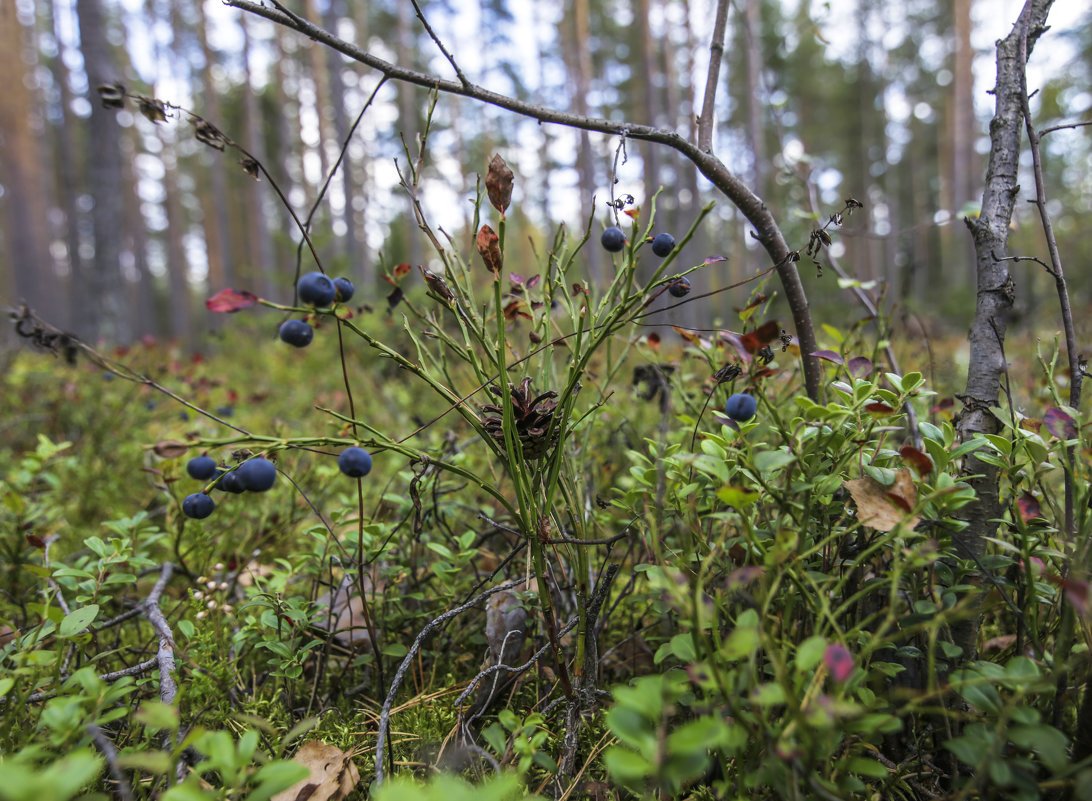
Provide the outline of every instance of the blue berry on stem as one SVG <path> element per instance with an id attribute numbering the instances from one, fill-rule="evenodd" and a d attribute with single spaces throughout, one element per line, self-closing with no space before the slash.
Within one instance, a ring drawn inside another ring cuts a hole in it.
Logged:
<path id="1" fill-rule="evenodd" d="M 337 300 L 344 303 L 353 297 L 355 290 L 353 283 L 348 278 L 342 277 L 338 277 L 333 280 L 337 295 Z"/>
<path id="2" fill-rule="evenodd" d="M 190 477 L 199 480 L 206 480 L 210 479 L 214 476 L 216 469 L 216 462 L 210 457 L 204 455 L 190 459 L 187 465 L 187 472 Z"/>
<path id="3" fill-rule="evenodd" d="M 350 477 L 357 478 L 367 475 L 372 467 L 372 458 L 368 451 L 356 446 L 345 449 L 338 458 L 338 466 L 342 473 Z"/>
<path id="4" fill-rule="evenodd" d="M 271 488 L 276 478 L 277 471 L 274 465 L 265 458 L 257 457 L 242 463 L 237 469 L 239 480 L 243 487 L 247 490 L 255 492 L 264 492 Z"/>
<path id="5" fill-rule="evenodd" d="M 209 516 L 214 510 L 215 503 L 211 497 L 203 493 L 196 493 L 187 496 L 183 501 L 182 506 L 183 513 L 188 517 L 195 519 L 203 519 Z"/>
<path id="6" fill-rule="evenodd" d="M 666 257 L 675 247 L 675 239 L 670 233 L 660 233 L 653 239 L 651 247 L 653 254 L 659 257 Z"/>
<path id="7" fill-rule="evenodd" d="M 308 273 L 301 277 L 297 285 L 298 292 L 301 302 L 321 307 L 328 306 L 334 302 L 337 292 L 334 283 L 324 274 L 316 271 Z"/>
<path id="8" fill-rule="evenodd" d="M 233 494 L 241 494 L 246 492 L 246 488 L 242 483 L 237 469 L 221 471 L 213 487 Z"/>
<path id="9" fill-rule="evenodd" d="M 725 405 L 725 412 L 728 417 L 739 422 L 744 422 L 749 420 L 755 416 L 757 409 L 757 401 L 755 397 L 751 395 L 743 393 L 737 393 L 729 397 Z"/>
<path id="10" fill-rule="evenodd" d="M 291 319 L 286 321 L 280 326 L 279 333 L 279 338 L 286 343 L 298 348 L 306 347 L 313 340 L 313 328 L 303 320 Z"/>
<path id="11" fill-rule="evenodd" d="M 691 283 L 686 277 L 677 277 L 669 284 L 668 289 L 669 293 L 673 296 L 679 298 L 683 297 L 689 294 L 692 288 Z"/>
<path id="12" fill-rule="evenodd" d="M 616 226 L 612 226 L 605 229 L 601 237 L 601 244 L 608 252 L 619 252 L 624 248 L 626 240 L 624 232 Z"/>

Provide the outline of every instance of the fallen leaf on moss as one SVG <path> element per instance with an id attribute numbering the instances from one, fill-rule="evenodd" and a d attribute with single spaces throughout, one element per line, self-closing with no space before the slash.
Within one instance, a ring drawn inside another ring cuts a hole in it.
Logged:
<path id="1" fill-rule="evenodd" d="M 307 768 L 310 772 L 309 776 L 286 790 L 273 796 L 271 801 L 296 801 L 301 798 L 310 801 L 339 801 L 347 796 L 360 781 L 360 773 L 348 754 L 335 746 L 316 741 L 306 741 L 292 759 Z"/>

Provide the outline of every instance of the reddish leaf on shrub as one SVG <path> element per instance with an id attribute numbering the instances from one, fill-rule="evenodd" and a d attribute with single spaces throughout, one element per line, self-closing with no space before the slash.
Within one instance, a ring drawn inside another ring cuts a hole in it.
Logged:
<path id="1" fill-rule="evenodd" d="M 1034 518 L 1041 518 L 1042 516 L 1040 504 L 1034 496 L 1028 491 L 1024 491 L 1021 496 L 1017 499 L 1017 509 L 1022 521 L 1025 523 Z"/>
<path id="2" fill-rule="evenodd" d="M 513 321 L 518 317 L 522 317 L 529 320 L 533 317 L 523 308 L 523 302 L 519 300 L 513 300 L 504 307 L 503 312 L 505 320 Z"/>
<path id="3" fill-rule="evenodd" d="M 1089 583 L 1083 580 L 1071 579 L 1052 574 L 1047 577 L 1063 590 L 1066 598 L 1082 616 L 1088 617 L 1090 613 L 1089 598 Z"/>
<path id="4" fill-rule="evenodd" d="M 901 457 L 922 477 L 926 476 L 934 471 L 934 465 L 930 457 L 923 452 L 909 445 L 901 447 L 900 453 Z"/>
<path id="5" fill-rule="evenodd" d="M 640 207 L 625 210 L 624 213 L 629 216 L 633 219 L 638 219 L 640 212 Z"/>
<path id="6" fill-rule="evenodd" d="M 845 646 L 839 643 L 832 643 L 827 646 L 824 655 L 823 660 L 831 675 L 837 682 L 843 682 L 848 679 L 855 666 L 853 657 Z"/>
<path id="7" fill-rule="evenodd" d="M 835 363 L 841 365 L 845 364 L 843 357 L 836 352 L 829 350 L 820 350 L 812 353 L 811 355 L 819 359 Z"/>
<path id="8" fill-rule="evenodd" d="M 650 348 L 654 351 L 658 351 L 661 341 L 659 334 L 655 332 L 651 332 L 647 338 L 647 342 Z"/>
<path id="9" fill-rule="evenodd" d="M 887 404 L 880 402 L 873 402 L 865 405 L 865 410 L 871 413 L 879 415 L 887 415 L 894 414 L 895 410 Z"/>
<path id="10" fill-rule="evenodd" d="M 1036 418 L 1023 418 L 1019 423 L 1020 428 L 1036 433 L 1040 432 L 1043 425 L 1043 421 Z"/>
<path id="11" fill-rule="evenodd" d="M 847 365 L 850 373 L 856 377 L 863 377 L 872 373 L 874 369 L 874 365 L 872 361 L 866 357 L 861 356 L 857 356 L 850 359 Z"/>
<path id="12" fill-rule="evenodd" d="M 1077 428 L 1076 423 L 1070 415 L 1061 409 L 1055 407 L 1047 410 L 1043 417 L 1043 423 L 1051 434 L 1057 438 L 1062 439 L 1071 439 L 1077 437 Z"/>
<path id="13" fill-rule="evenodd" d="M 954 409 L 955 401 L 951 396 L 940 400 L 931 408 L 930 412 L 934 414 L 943 413 L 949 413 Z"/>
<path id="14" fill-rule="evenodd" d="M 411 269 L 411 265 L 408 263 L 400 263 L 394 267 L 393 272 L 395 279 L 399 279 L 409 273 Z"/>
<path id="15" fill-rule="evenodd" d="M 217 293 L 206 301 L 206 306 L 210 311 L 220 313 L 232 313 L 256 304 L 259 298 L 251 292 L 244 290 L 240 291 L 228 288 Z"/>
<path id="16" fill-rule="evenodd" d="M 703 264 L 708 265 L 728 261 L 728 257 L 720 255 L 714 255 L 707 257 L 703 260 Z"/>
<path id="17" fill-rule="evenodd" d="M 538 285 L 541 279 L 541 274 L 535 274 L 525 281 L 525 285 L 528 289 L 532 289 Z"/>
<path id="18" fill-rule="evenodd" d="M 752 354 L 756 353 L 764 347 L 778 338 L 781 330 L 779 324 L 775 321 L 770 321 L 760 326 L 757 330 L 745 334 L 740 337 L 740 342 L 747 351 Z"/>

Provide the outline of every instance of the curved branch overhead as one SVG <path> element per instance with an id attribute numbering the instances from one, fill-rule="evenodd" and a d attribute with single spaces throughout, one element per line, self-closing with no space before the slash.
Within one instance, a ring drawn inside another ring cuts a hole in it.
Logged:
<path id="1" fill-rule="evenodd" d="M 579 115 L 541 106 L 486 89 L 469 81 L 446 80 L 434 75 L 405 68 L 382 59 L 298 16 L 249 0 L 225 0 L 226 5 L 257 15 L 297 32 L 379 72 L 387 78 L 454 95 L 470 98 L 538 121 L 661 144 L 681 153 L 722 193 L 737 207 L 754 228 L 754 235 L 776 267 L 781 285 L 790 308 L 801 351 L 806 389 L 811 399 L 818 400 L 820 388 L 819 361 L 811 355 L 817 348 L 808 300 L 795 263 L 795 254 L 788 246 L 781 230 L 765 203 L 717 157 L 674 131 L 652 126 Z"/>

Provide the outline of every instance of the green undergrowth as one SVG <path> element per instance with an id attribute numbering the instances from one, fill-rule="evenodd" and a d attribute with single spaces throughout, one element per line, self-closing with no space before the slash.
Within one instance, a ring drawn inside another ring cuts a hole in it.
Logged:
<path id="1" fill-rule="evenodd" d="M 760 277 L 733 303 L 744 310 L 703 332 L 641 326 L 644 311 L 668 306 L 673 276 L 704 268 L 649 256 L 647 223 L 633 222 L 611 286 L 592 286 L 580 271 L 582 248 L 597 247 L 600 226 L 558 235 L 521 276 L 441 246 L 430 283 L 387 264 L 387 278 L 405 292 L 400 303 L 314 310 L 264 298 L 247 327 L 228 325 L 200 358 L 162 342 L 80 360 L 74 367 L 33 351 L 5 355 L 0 406 L 11 410 L 0 445 L 0 799 L 108 797 L 124 783 L 136 799 L 272 798 L 308 774 L 293 757 L 311 739 L 338 748 L 360 773 L 331 797 L 421 798 L 630 797 L 685 798 L 1090 798 L 1089 743 L 1079 735 L 1088 671 L 1088 416 L 1061 404 L 1051 354 L 1036 357 L 1039 393 L 996 410 L 1002 434 L 959 443 L 952 421 L 954 387 L 931 386 L 920 372 L 886 370 L 874 328 L 824 326 L 824 397 L 809 401 L 801 386 L 796 348 L 769 314 Z M 187 460 L 206 452 L 226 468 L 261 454 L 275 460 L 279 473 L 272 491 L 229 495 L 186 475 Z M 998 469 L 1003 513 L 981 553 L 964 538 L 969 454 Z M 300 351 L 273 340 L 280 314 L 306 315 L 318 325 L 313 345 Z M 372 451 L 373 471 L 356 481 L 338 471 L 337 454 L 351 444 Z M 720 412 L 728 395 L 743 391 L 758 398 L 757 415 L 738 422 Z M 206 490 L 216 499 L 214 514 L 200 521 L 182 515 L 182 498 Z M 1064 531 L 1063 475 L 1074 478 L 1074 531 Z M 527 670 L 483 672 L 505 648 L 505 664 Z M 359 605 L 339 624 L 338 593 Z"/>

